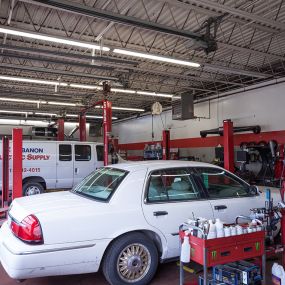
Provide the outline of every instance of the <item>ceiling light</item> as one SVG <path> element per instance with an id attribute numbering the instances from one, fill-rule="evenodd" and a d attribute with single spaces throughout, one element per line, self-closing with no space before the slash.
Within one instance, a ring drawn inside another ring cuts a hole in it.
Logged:
<path id="1" fill-rule="evenodd" d="M 74 107 L 79 105 L 75 103 L 58 102 L 56 101 L 48 101 L 47 104 L 52 105 L 67 106 L 74 106 Z"/>
<path id="2" fill-rule="evenodd" d="M 104 89 L 100 86 L 98 86 L 94 85 L 96 86 L 91 85 L 75 84 L 69 84 L 69 86 L 75 88 L 90 89 L 96 89 L 101 90 Z"/>
<path id="3" fill-rule="evenodd" d="M 37 104 L 39 103 L 44 104 L 48 103 L 46 101 L 36 100 L 23 99 L 15 98 L 10 98 L 0 97 L 0 101 L 16 102 L 25 103 L 33 103 Z"/>
<path id="4" fill-rule="evenodd" d="M 117 49 L 117 48 L 112 51 L 115 53 L 131 56 L 153 60 L 159 61 L 176 64 L 181 65 L 183 65 L 193 67 L 200 67 L 200 64 L 198 63 L 193 62 L 189 61 L 181 60 L 169 57 L 156 55 L 147 53 L 138 52 L 122 49 Z"/>
<path id="5" fill-rule="evenodd" d="M 3 80 L 16 81 L 21 82 L 34 83 L 38 84 L 53 85 L 67 86 L 68 85 L 67 83 L 63 83 L 55 81 L 51 81 L 43 80 L 34 79 L 18 77 L 4 76 L 0 76 L 0 79 Z"/>
<path id="6" fill-rule="evenodd" d="M 112 107 L 112 109 L 116 110 L 131 111 L 139 112 L 143 112 L 145 111 L 144 109 L 136 108 L 121 107 Z"/>
<path id="7" fill-rule="evenodd" d="M 43 34 L 20 30 L 14 28 L 10 28 L 5 26 L 0 26 L 0 32 L 2 33 L 9 34 L 17 36 L 25 37 L 34 39 L 52 42 L 57 43 L 74 46 L 86 48 L 94 50 L 99 50 L 108 51 L 111 49 L 110 48 L 98 45 L 96 44 L 88 43 L 76 40 L 71 40 L 61 37 L 56 37 Z"/>
<path id="8" fill-rule="evenodd" d="M 153 92 L 139 91 L 137 91 L 137 94 L 149 96 L 155 96 L 168 98 L 172 98 L 174 96 L 170 94 L 165 94 Z"/>
<path id="9" fill-rule="evenodd" d="M 27 115 L 30 114 L 34 114 L 31 112 L 20 111 L 8 110 L 0 110 L 0 113 L 15 114 L 23 114 Z"/>
<path id="10" fill-rule="evenodd" d="M 93 115 L 86 115 L 86 118 L 101 119 L 103 119 L 103 116 Z M 80 116 L 77 114 L 66 114 L 66 117 L 75 117 L 73 118 Z M 116 117 L 112 117 L 113 120 L 119 119 Z"/>
<path id="11" fill-rule="evenodd" d="M 135 90 L 131 90 L 123 89 L 111 88 L 111 92 L 125 93 L 134 94 L 137 92 Z"/>
<path id="12" fill-rule="evenodd" d="M 49 116 L 57 116 L 57 114 L 53 113 L 46 113 L 36 112 L 35 115 Z"/>

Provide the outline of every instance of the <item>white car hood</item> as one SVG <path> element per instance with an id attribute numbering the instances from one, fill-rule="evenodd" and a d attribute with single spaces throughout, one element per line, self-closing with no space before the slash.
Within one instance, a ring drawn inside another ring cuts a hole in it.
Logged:
<path id="1" fill-rule="evenodd" d="M 271 198 L 273 198 L 273 204 L 276 205 L 282 200 L 281 197 L 280 189 L 278 188 L 271 187 L 265 186 L 258 186 L 258 190 L 262 193 L 259 194 L 263 197 L 264 201 L 265 204 L 266 199 L 266 189 L 270 189 L 271 191 Z"/>

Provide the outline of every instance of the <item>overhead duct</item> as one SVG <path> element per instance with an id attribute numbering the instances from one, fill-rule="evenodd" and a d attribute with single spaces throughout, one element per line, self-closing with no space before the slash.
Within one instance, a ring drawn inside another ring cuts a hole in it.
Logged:
<path id="1" fill-rule="evenodd" d="M 172 119 L 175 120 L 186 120 L 195 118 L 194 113 L 194 94 L 189 92 L 185 92 L 178 96 L 174 96 L 172 100 Z"/>

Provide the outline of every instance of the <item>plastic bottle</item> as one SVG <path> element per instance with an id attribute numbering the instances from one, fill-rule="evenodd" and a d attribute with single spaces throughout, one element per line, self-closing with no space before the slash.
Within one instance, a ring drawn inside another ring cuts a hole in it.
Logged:
<path id="1" fill-rule="evenodd" d="M 190 256 L 191 252 L 191 247 L 189 241 L 189 236 L 187 232 L 185 232 L 185 234 L 181 248 L 181 250 L 180 261 L 184 263 L 189 263 L 191 258 Z"/>
<path id="2" fill-rule="evenodd" d="M 209 228 L 208 237 L 206 238 L 211 239 L 217 238 L 217 233 L 216 226 L 210 218 L 209 223 Z"/>
<path id="3" fill-rule="evenodd" d="M 280 265 L 276 263 L 274 263 L 272 267 L 272 275 L 277 278 L 281 280 L 281 285 L 285 285 L 285 272 L 283 266 Z"/>
<path id="4" fill-rule="evenodd" d="M 223 221 L 222 223 L 220 219 L 216 219 L 216 223 L 215 223 L 217 234 L 217 238 L 220 238 L 225 236 L 224 227 Z"/>

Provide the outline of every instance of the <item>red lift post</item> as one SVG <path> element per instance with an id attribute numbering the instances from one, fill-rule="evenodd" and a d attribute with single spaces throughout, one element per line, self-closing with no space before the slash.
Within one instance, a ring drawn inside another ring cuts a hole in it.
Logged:
<path id="1" fill-rule="evenodd" d="M 86 111 L 79 113 L 79 125 L 80 141 L 81 141 L 85 142 L 86 140 L 86 115 L 85 113 Z"/>
<path id="2" fill-rule="evenodd" d="M 234 149 L 233 130 L 233 122 L 230 120 L 224 120 L 223 123 L 223 130 L 224 150 L 224 168 L 231 172 L 234 172 Z"/>
<path id="3" fill-rule="evenodd" d="M 163 160 L 169 160 L 170 156 L 170 131 L 168 130 L 163 130 L 163 137 L 162 146 L 163 156 Z"/>
<path id="4" fill-rule="evenodd" d="M 109 101 L 105 99 L 103 101 L 103 128 L 104 136 L 103 134 L 104 144 L 104 166 L 108 165 L 108 147 L 112 125 L 112 103 Z"/>
<path id="5" fill-rule="evenodd" d="M 9 188 L 9 141 L 8 137 L 3 137 L 2 140 L 2 193 L 1 208 L 0 212 L 4 211 L 8 208 Z"/>
<path id="6" fill-rule="evenodd" d="M 12 150 L 13 155 L 12 160 L 13 158 L 13 168 L 12 179 L 13 183 L 12 200 L 16 199 L 14 198 L 22 197 L 22 129 L 13 129 L 12 133 L 13 147 L 13 152 Z"/>
<path id="7" fill-rule="evenodd" d="M 64 141 L 64 118 L 59 118 L 57 121 L 58 128 L 57 133 L 57 140 L 60 141 Z"/>

